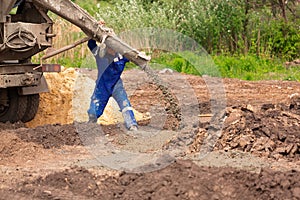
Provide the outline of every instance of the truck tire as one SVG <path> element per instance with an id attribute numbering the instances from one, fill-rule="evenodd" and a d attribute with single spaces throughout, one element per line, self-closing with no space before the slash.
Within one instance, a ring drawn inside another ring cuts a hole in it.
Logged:
<path id="1" fill-rule="evenodd" d="M 21 121 L 25 123 L 31 121 L 35 116 L 38 110 L 39 105 L 39 101 L 40 97 L 39 94 L 34 94 L 30 95 L 26 95 L 27 99 L 27 104 L 26 111 L 24 115 L 21 120 Z"/>
<path id="2" fill-rule="evenodd" d="M 18 94 L 18 90 L 15 88 L 10 88 L 3 92 L 7 92 L 7 96 L 6 94 L 7 99 L 7 103 L 6 105 L 2 105 L 0 113 L 0 122 L 6 122 L 8 121 L 12 123 L 16 122 L 21 120 L 24 115 L 26 111 L 27 104 L 27 100 L 26 96 L 21 96 Z"/>

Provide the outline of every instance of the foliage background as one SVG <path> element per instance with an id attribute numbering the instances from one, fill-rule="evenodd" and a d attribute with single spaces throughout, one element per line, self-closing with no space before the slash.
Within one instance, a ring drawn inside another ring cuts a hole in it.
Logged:
<path id="1" fill-rule="evenodd" d="M 292 80 L 300 80 L 299 70 L 285 66 L 285 62 L 300 58 L 300 2 L 296 0 L 196 0 L 111 0 L 104 1 L 90 0 L 73 0 L 97 19 L 104 19 L 109 27 L 113 28 L 116 33 L 138 28 L 153 27 L 170 29 L 191 37 L 211 55 L 223 76 L 251 80 L 269 79 Z M 55 42 L 56 49 L 83 37 L 82 32 L 60 18 L 53 16 L 56 23 L 56 30 L 59 34 Z M 162 64 L 181 72 L 203 75 L 192 69 L 187 61 L 183 60 L 180 56 L 169 53 L 152 54 L 153 62 Z M 67 66 L 81 67 L 84 58 L 89 54 L 86 48 L 81 46 L 55 58 L 53 62 L 59 62 Z"/>

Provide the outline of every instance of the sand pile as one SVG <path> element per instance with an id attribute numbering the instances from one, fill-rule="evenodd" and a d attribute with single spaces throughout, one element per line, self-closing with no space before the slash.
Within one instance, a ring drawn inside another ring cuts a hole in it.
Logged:
<path id="1" fill-rule="evenodd" d="M 78 72 L 73 68 L 63 68 L 60 73 L 45 73 L 45 77 L 47 81 L 50 93 L 40 93 L 40 105 L 36 117 L 31 121 L 26 124 L 29 127 L 34 127 L 46 124 L 67 124 L 75 122 L 73 121 L 84 122 L 88 120 L 87 111 L 90 101 L 90 97 L 93 91 L 96 82 L 86 75 Z M 104 113 L 98 121 L 98 123 L 108 125 L 108 124 L 123 123 L 124 121 L 121 113 L 116 102 L 111 98 L 106 108 Z M 147 115 L 134 110 L 137 121 L 145 120 L 149 118 Z"/>

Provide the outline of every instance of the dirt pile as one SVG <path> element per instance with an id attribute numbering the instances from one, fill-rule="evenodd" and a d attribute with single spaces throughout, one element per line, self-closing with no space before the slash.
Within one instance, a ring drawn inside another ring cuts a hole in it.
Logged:
<path id="1" fill-rule="evenodd" d="M 77 145 L 82 145 L 80 138 L 73 124 L 60 125 L 58 124 L 56 125 L 49 125 L 39 126 L 35 128 L 31 129 L 21 129 L 16 131 L 17 136 L 21 139 L 26 142 L 33 142 L 37 144 L 42 145 L 44 149 L 55 148 L 53 147 L 58 148 L 63 146 L 66 145 L 72 146 Z"/>
<path id="2" fill-rule="evenodd" d="M 277 160 L 281 158 L 285 158 L 293 160 L 299 160 L 300 156 L 300 137 L 299 133 L 300 127 L 300 96 L 296 94 L 291 96 L 291 97 L 286 103 L 276 104 L 265 104 L 259 107 L 254 107 L 249 104 L 244 106 L 232 107 L 228 108 L 226 113 L 227 117 L 224 124 L 223 132 L 215 146 L 215 150 L 239 150 L 252 153 L 259 156 L 263 156 L 273 158 Z M 196 140 L 192 147 L 194 151 L 198 151 L 207 133 L 208 124 L 202 124 L 203 128 L 201 127 Z"/>
<path id="3" fill-rule="evenodd" d="M 41 148 L 38 144 L 25 142 L 23 141 L 12 132 L 8 131 L 2 131 L 1 133 L 0 148 L 0 165 L 7 162 L 8 161 L 12 163 L 25 163 L 30 160 L 34 159 L 40 155 L 37 150 L 37 149 Z"/>
<path id="4" fill-rule="evenodd" d="M 46 162 L 51 160 L 59 157 L 57 156 L 67 156 L 65 155 L 55 155 L 55 151 L 53 152 L 54 149 L 60 149 L 64 152 L 68 147 L 81 146 L 83 150 L 82 141 L 77 131 L 76 127 L 72 124 L 60 125 L 61 124 L 39 126 L 35 128 L 27 128 L 22 126 L 19 128 L 15 129 L 15 124 L 1 124 L 0 122 L 0 127 L 4 127 L 6 129 L 1 129 L 0 132 L 1 137 L 0 144 L 0 165 L 15 165 L 22 166 L 26 165 L 28 166 L 38 162 L 46 160 Z"/>
<path id="5" fill-rule="evenodd" d="M 4 123 L 0 123 L 0 130 L 13 130 L 18 129 L 23 127 L 27 127 L 26 126 L 25 124 L 21 122 L 17 122 L 13 124 L 12 124 L 8 122 Z"/>
<path id="6" fill-rule="evenodd" d="M 32 181 L 20 183 L 15 189 L 7 190 L 0 190 L 0 200 L 10 196 L 18 197 L 22 199 L 28 198 L 47 199 L 63 199 L 67 198 L 86 199 L 196 199 L 244 199 L 246 195 L 248 199 L 300 199 L 300 174 L 293 171 L 285 172 L 271 172 L 267 170 L 263 170 L 258 174 L 249 173 L 245 171 L 232 168 L 218 168 L 200 167 L 194 164 L 190 161 L 181 161 L 179 160 L 166 168 L 154 172 L 142 174 L 120 173 L 114 176 L 98 176 L 83 168 L 79 167 L 72 168 L 64 171 L 51 174 L 44 177 L 40 177 Z"/>
<path id="7" fill-rule="evenodd" d="M 59 73 L 45 73 L 45 77 L 47 81 L 49 87 L 50 93 L 44 93 L 40 94 L 40 105 L 37 113 L 34 119 L 26 124 L 29 127 L 35 127 L 40 125 L 49 124 L 61 123 L 62 124 L 72 123 L 73 120 L 72 109 L 73 89 L 76 76 L 74 68 L 65 68 Z"/>

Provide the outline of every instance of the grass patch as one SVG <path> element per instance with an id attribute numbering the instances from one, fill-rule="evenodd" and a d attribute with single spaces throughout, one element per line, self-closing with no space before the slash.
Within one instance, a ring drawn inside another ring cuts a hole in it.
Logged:
<path id="1" fill-rule="evenodd" d="M 295 67 L 285 67 L 283 63 L 280 59 L 259 58 L 254 55 L 240 56 L 228 56 L 220 55 L 211 57 L 207 56 L 196 55 L 191 52 L 184 52 L 179 54 L 169 53 L 161 53 L 160 55 L 153 58 L 152 61 L 154 68 L 170 68 L 178 72 L 189 74 L 200 75 L 208 75 L 212 76 L 217 77 L 235 78 L 245 80 L 277 80 L 300 81 L 300 72 L 299 68 Z"/>
<path id="2" fill-rule="evenodd" d="M 222 76 L 221 75 L 217 67 L 214 63 L 211 57 L 205 54 L 203 54 L 195 52 L 187 51 L 182 51 L 184 52 L 174 53 L 160 53 L 160 54 L 153 57 L 151 61 L 154 65 L 159 66 L 161 67 L 159 68 L 170 68 L 178 72 L 195 75 L 208 75 L 218 77 Z"/>
<path id="3" fill-rule="evenodd" d="M 298 68 L 288 68 L 284 66 L 283 61 L 277 59 L 263 58 L 259 58 L 253 55 L 243 56 L 219 56 L 213 56 L 214 61 L 218 67 L 223 77 L 234 78 L 245 80 L 295 80 L 300 81 L 300 74 Z"/>

